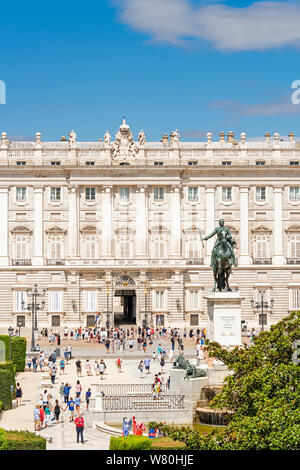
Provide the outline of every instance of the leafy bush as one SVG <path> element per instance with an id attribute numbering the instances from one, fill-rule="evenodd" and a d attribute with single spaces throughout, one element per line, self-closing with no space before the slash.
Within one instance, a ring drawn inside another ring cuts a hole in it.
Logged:
<path id="1" fill-rule="evenodd" d="M 1 400 L 0 403 L 0 414 L 4 408 L 3 402 Z"/>
<path id="2" fill-rule="evenodd" d="M 25 431 L 6 431 L 7 446 L 7 450 L 46 450 L 46 439 L 43 437 L 31 432 Z"/>
<path id="3" fill-rule="evenodd" d="M 16 372 L 20 372 L 24 371 L 25 367 L 26 353 L 26 339 L 21 337 L 11 337 L 11 353 L 12 361 L 16 367 Z M 9 335 L 0 335 L 0 341 L 3 341 L 5 343 L 6 353 L 6 361 L 9 361 L 10 339 Z"/>
<path id="4" fill-rule="evenodd" d="M 4 363 L 0 363 L 0 370 L 7 370 L 10 372 L 11 378 L 10 385 L 13 385 L 15 391 L 16 386 L 15 381 L 15 376 L 16 368 L 12 361 L 8 361 Z M 13 398 L 15 398 L 14 396 Z"/>
<path id="5" fill-rule="evenodd" d="M 111 437 L 110 442 L 109 450 L 150 450 L 152 445 L 151 441 L 148 437 L 144 436 L 131 436 L 133 435 L 126 437 Z"/>
<path id="6" fill-rule="evenodd" d="M 10 371 L 8 370 L 0 370 L 0 399 L 3 403 L 4 407 L 5 410 L 13 408 L 12 407 L 12 403 L 11 384 L 12 376 Z"/>
<path id="7" fill-rule="evenodd" d="M 186 448 L 186 446 L 183 442 L 175 441 L 167 437 L 157 437 L 159 438 L 155 438 L 151 439 L 152 449 L 153 450 L 182 450 Z"/>
<path id="8" fill-rule="evenodd" d="M 7 450 L 7 439 L 5 430 L 0 428 L 0 450 Z"/>

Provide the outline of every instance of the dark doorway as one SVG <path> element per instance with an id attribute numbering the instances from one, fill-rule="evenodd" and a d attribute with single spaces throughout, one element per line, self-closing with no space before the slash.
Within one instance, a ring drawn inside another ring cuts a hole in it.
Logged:
<path id="1" fill-rule="evenodd" d="M 114 309 L 114 324 L 119 325 L 136 324 L 136 294 L 135 290 L 115 290 L 114 296 L 120 298 L 120 304 L 119 308 Z"/>

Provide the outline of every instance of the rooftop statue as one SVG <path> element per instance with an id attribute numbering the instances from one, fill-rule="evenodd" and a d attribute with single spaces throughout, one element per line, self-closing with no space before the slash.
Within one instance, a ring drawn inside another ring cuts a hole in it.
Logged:
<path id="1" fill-rule="evenodd" d="M 139 151 L 138 146 L 133 141 L 133 136 L 128 125 L 126 123 L 125 119 L 123 119 L 123 122 L 118 131 L 115 137 L 115 141 L 112 146 L 112 154 L 113 158 L 126 161 L 127 157 L 136 158 L 136 156 Z"/>
<path id="2" fill-rule="evenodd" d="M 232 236 L 229 227 L 224 226 L 224 219 L 219 219 L 219 227 L 216 227 L 212 233 L 206 236 L 203 240 L 207 240 L 217 234 L 217 238 L 211 254 L 211 262 L 210 266 L 213 268 L 214 278 L 214 284 L 213 291 L 225 291 L 231 291 L 228 280 L 232 269 L 232 265 L 237 266 L 237 263 L 234 250 L 236 243 Z"/>
<path id="3" fill-rule="evenodd" d="M 70 145 L 75 144 L 77 136 L 76 131 L 75 133 L 74 129 L 70 131 L 68 135 L 69 137 L 69 141 Z"/>
<path id="4" fill-rule="evenodd" d="M 105 145 L 109 145 L 111 141 L 111 136 L 109 132 L 108 133 L 108 129 L 104 135 L 104 139 Z"/>
<path id="5" fill-rule="evenodd" d="M 144 131 L 142 129 L 139 133 L 138 138 L 140 146 L 144 146 L 144 145 L 146 141 L 146 135 Z"/>

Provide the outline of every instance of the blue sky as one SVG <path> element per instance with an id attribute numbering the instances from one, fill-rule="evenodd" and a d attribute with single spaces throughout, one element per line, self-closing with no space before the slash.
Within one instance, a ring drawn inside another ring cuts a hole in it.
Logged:
<path id="1" fill-rule="evenodd" d="M 0 104 L 0 132 L 5 131 L 13 138 L 29 139 L 38 131 L 42 132 L 43 140 L 58 140 L 74 127 L 79 140 L 98 140 L 108 128 L 113 137 L 124 114 L 135 135 L 141 128 L 146 132 L 148 140 L 159 140 L 163 134 L 178 128 L 184 140 L 203 140 L 204 132 L 213 131 L 215 139 L 220 130 L 227 132 L 232 129 L 236 134 L 245 131 L 248 137 L 262 136 L 266 130 L 286 135 L 292 130 L 299 136 L 300 105 L 291 104 L 291 83 L 300 78 L 299 62 L 300 46 L 300 1 L 263 1 L 165 0 L 105 0 L 78 2 L 71 1 L 44 3 L 29 1 L 2 2 L 0 24 L 0 79 L 6 82 L 6 104 Z"/>

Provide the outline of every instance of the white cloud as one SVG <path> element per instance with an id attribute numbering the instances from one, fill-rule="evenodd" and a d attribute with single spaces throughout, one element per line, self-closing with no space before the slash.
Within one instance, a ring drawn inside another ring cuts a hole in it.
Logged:
<path id="1" fill-rule="evenodd" d="M 194 40 L 201 40 L 208 41 L 215 49 L 227 51 L 254 50 L 263 50 L 276 48 L 284 46 L 300 46 L 300 0 L 280 1 L 269 1 L 255 2 L 248 6 L 242 8 L 232 7 L 214 2 L 199 2 L 198 6 L 190 0 L 111 0 L 112 4 L 118 7 L 120 21 L 130 26 L 133 30 L 147 34 L 152 42 L 164 43 L 175 45 L 182 45 Z"/>
<path id="2" fill-rule="evenodd" d="M 231 100 L 216 100 L 211 102 L 210 105 L 212 108 L 219 109 L 229 112 L 236 115 L 243 116 L 267 116 L 288 115 L 292 115 L 300 113 L 300 104 L 297 105 L 292 103 L 290 97 L 286 97 L 280 101 L 274 102 L 270 102 L 254 104 L 244 104 L 240 102 Z"/>

